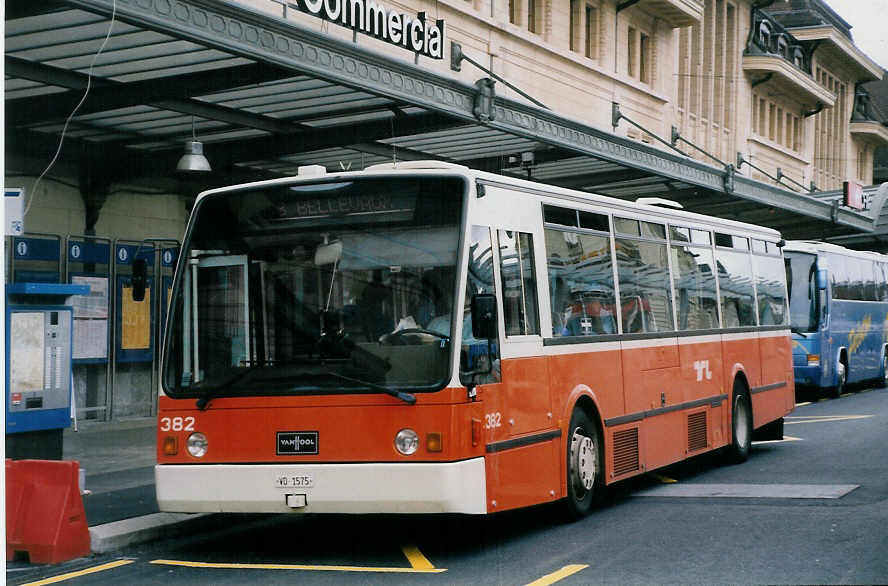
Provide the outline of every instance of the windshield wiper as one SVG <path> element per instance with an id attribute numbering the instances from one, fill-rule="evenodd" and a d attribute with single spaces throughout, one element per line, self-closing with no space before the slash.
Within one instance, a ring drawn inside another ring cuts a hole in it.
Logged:
<path id="1" fill-rule="evenodd" d="M 791 326 L 791 332 L 799 335 L 804 338 L 807 338 L 807 336 L 800 328 L 793 326 Z"/>
<path id="2" fill-rule="evenodd" d="M 409 393 L 404 392 L 372 382 L 353 378 L 331 371 L 324 371 L 324 373 L 342 380 L 366 386 L 372 389 L 381 391 L 389 395 L 401 400 L 410 405 L 414 405 L 416 403 L 416 399 L 414 395 Z"/>
<path id="3" fill-rule="evenodd" d="M 196 407 L 201 411 L 206 410 L 210 402 L 218 392 L 243 379 L 248 375 L 265 366 L 264 364 L 253 364 L 235 373 L 220 383 L 211 385 L 196 401 Z"/>

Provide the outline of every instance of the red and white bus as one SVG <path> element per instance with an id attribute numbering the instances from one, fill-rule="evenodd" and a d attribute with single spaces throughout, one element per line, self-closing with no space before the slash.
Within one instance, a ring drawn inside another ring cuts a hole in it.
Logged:
<path id="1" fill-rule="evenodd" d="M 655 205 L 629 202 L 434 162 L 412 162 L 348 173 L 314 174 L 218 189 L 200 194 L 190 219 L 174 282 L 164 348 L 159 404 L 156 485 L 160 510 L 185 512 L 490 513 L 562 499 L 571 515 L 585 515 L 606 485 L 706 452 L 722 448 L 734 460 L 746 459 L 754 434 L 782 438 L 782 418 L 794 408 L 794 385 L 782 242 L 778 231 Z"/>

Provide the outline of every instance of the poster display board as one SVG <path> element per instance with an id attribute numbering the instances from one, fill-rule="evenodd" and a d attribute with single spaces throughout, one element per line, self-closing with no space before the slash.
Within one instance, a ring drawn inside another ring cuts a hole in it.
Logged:
<path id="1" fill-rule="evenodd" d="M 119 311 L 117 327 L 117 362 L 150 362 L 153 357 L 153 335 L 154 313 L 152 302 L 153 278 L 147 278 L 145 297 L 143 301 L 134 301 L 132 297 L 132 278 L 128 276 L 118 276 L 117 283 L 117 300 Z"/>
<path id="2" fill-rule="evenodd" d="M 109 295 L 109 277 L 102 275 L 71 275 L 72 284 L 88 285 L 91 293 L 87 296 L 73 296 L 72 303 L 74 314 L 74 321 L 73 325 L 74 335 L 73 359 L 81 363 L 94 362 L 106 362 L 108 357 Z"/>

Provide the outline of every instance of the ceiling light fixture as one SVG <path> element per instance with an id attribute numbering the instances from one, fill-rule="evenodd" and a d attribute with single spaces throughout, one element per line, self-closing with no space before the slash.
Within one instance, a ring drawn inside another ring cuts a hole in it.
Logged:
<path id="1" fill-rule="evenodd" d="M 206 173 L 212 170 L 209 162 L 204 155 L 203 144 L 196 139 L 196 134 L 194 117 L 192 115 L 192 140 L 185 142 L 184 153 L 177 163 L 176 171 L 180 173 Z"/>

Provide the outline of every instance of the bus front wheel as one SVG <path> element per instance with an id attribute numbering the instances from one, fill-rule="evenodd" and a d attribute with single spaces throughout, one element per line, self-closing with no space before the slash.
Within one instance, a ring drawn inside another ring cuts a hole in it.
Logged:
<path id="1" fill-rule="evenodd" d="M 836 385 L 831 390 L 830 394 L 832 398 L 839 398 L 844 391 L 847 384 L 848 373 L 848 369 L 844 360 L 840 359 L 837 364 L 836 369 Z"/>
<path id="2" fill-rule="evenodd" d="M 733 463 L 742 463 L 749 457 L 753 432 L 753 423 L 750 399 L 742 382 L 738 381 L 734 384 L 732 404 L 732 440 L 727 452 L 728 460 Z"/>
<path id="3" fill-rule="evenodd" d="M 888 350 L 883 351 L 881 369 L 881 376 L 878 382 L 878 387 L 883 388 L 888 387 Z"/>
<path id="4" fill-rule="evenodd" d="M 567 473 L 567 488 L 566 511 L 569 518 L 576 519 L 585 516 L 600 499 L 604 485 L 604 476 L 603 445 L 600 429 L 581 408 L 575 408 L 571 418 L 566 445 Z"/>

